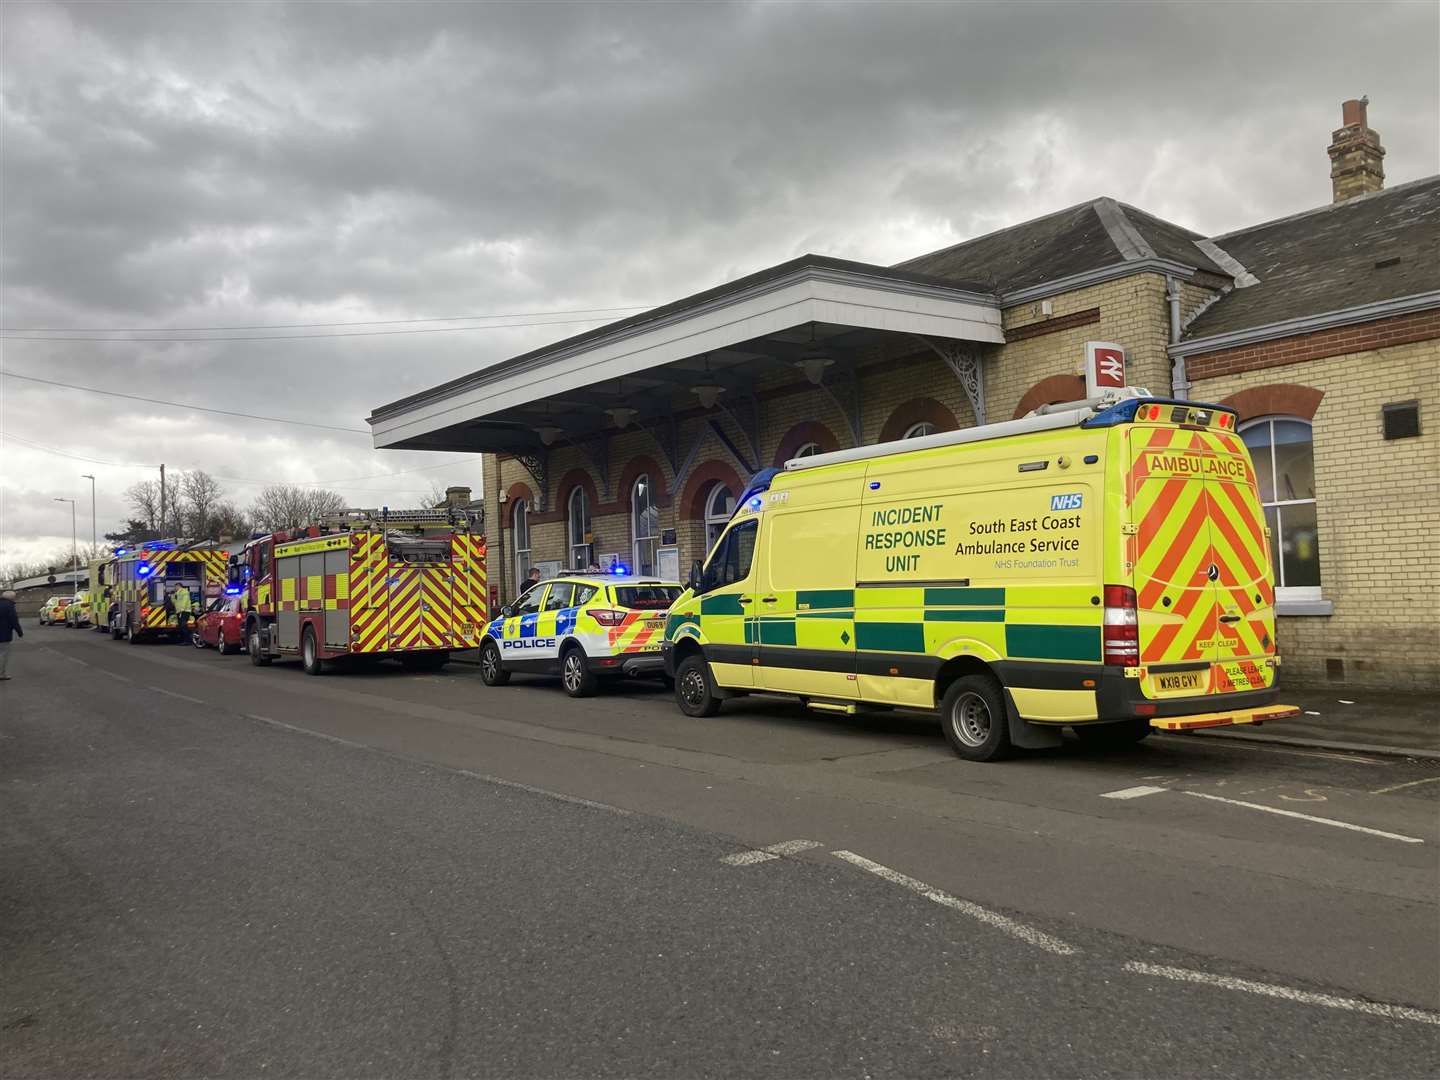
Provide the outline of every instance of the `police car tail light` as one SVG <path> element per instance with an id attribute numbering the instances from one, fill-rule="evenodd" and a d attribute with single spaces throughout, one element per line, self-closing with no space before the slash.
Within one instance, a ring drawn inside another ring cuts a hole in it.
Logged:
<path id="1" fill-rule="evenodd" d="M 590 616 L 601 625 L 611 627 L 620 625 L 628 613 L 624 611 L 609 609 L 596 609 L 589 611 Z"/>
<path id="2" fill-rule="evenodd" d="M 1120 585 L 1105 585 L 1104 590 L 1104 610 L 1102 644 L 1103 663 L 1107 665 L 1134 666 L 1139 663 L 1139 634 L 1136 593 L 1132 587 Z"/>

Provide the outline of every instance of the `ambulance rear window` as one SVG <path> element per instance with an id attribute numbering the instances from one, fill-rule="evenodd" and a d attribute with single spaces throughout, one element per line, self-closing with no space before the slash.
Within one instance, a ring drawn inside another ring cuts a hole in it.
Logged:
<path id="1" fill-rule="evenodd" d="M 633 585 L 613 586 L 617 604 L 623 607 L 640 610 L 664 610 L 670 608 L 681 593 L 679 586 L 637 583 Z"/>

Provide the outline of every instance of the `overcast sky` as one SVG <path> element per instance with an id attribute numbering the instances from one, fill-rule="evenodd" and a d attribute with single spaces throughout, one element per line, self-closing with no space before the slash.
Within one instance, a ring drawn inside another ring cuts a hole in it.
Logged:
<path id="1" fill-rule="evenodd" d="M 1437 3 L 929 4 L 882 3 L 630 4 L 4 3 L 0 168 L 5 328 L 224 327 L 547 312 L 658 304 L 808 251 L 887 264 L 1105 193 L 1210 234 L 1329 202 L 1327 146 L 1344 98 L 1368 94 L 1391 185 L 1440 171 Z M 264 481 L 329 482 L 358 505 L 414 505 L 433 481 L 479 485 L 479 458 L 373 451 L 367 436 L 230 418 L 3 379 L 2 562 L 69 545 L 70 509 L 55 497 L 78 498 L 82 540 L 89 537 L 89 471 L 98 475 L 100 532 L 124 521 L 123 489 L 157 464 L 210 470 L 243 505 Z M 161 343 L 1 341 L 5 371 L 150 397 L 358 429 L 374 406 L 589 326 L 534 327 L 292 340 Z M 68 460 L 33 444 L 106 463 Z"/>

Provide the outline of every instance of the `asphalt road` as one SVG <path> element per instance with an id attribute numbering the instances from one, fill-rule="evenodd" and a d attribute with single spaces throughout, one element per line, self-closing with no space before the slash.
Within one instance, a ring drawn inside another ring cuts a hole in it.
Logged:
<path id="1" fill-rule="evenodd" d="M 171 646 L 128 646 L 90 632 L 28 626 L 0 692 L 0 1073 L 21 1076 L 956 1076 L 1435 1075 L 1440 1069 L 1440 773 L 1435 763 L 1166 736 L 1119 755 L 1066 748 L 991 766 L 959 762 L 930 722 L 897 716 L 821 717 L 773 700 L 745 699 L 710 721 L 687 721 L 653 685 L 574 703 L 543 679 L 487 690 L 469 668 L 416 676 L 388 667 L 319 678 Z"/>

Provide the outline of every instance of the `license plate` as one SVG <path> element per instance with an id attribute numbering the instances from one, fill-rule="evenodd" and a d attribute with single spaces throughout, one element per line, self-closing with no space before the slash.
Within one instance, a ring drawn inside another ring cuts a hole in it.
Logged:
<path id="1" fill-rule="evenodd" d="M 1157 691 L 1165 693 L 1192 691 L 1202 691 L 1204 687 L 1203 677 L 1205 673 L 1201 671 L 1184 672 L 1157 674 L 1152 675 L 1152 680 Z"/>

